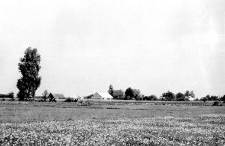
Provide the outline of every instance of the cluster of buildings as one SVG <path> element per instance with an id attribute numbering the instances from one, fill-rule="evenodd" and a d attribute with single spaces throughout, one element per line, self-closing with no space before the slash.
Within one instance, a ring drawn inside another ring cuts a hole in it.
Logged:
<path id="1" fill-rule="evenodd" d="M 97 92 L 88 96 L 78 96 L 80 95 L 74 96 L 66 97 L 62 94 L 57 94 L 49 93 L 45 96 L 36 96 L 34 100 L 39 101 L 46 101 L 53 102 L 60 101 L 64 101 L 68 99 L 75 100 L 91 99 L 96 100 L 111 100 L 114 98 L 107 92 Z"/>

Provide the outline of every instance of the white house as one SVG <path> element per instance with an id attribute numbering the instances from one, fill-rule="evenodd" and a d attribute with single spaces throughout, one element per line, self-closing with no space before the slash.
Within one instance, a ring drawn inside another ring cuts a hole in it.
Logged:
<path id="1" fill-rule="evenodd" d="M 91 98 L 92 99 L 97 99 L 110 100 L 114 98 L 107 92 L 97 92 L 94 94 L 93 95 Z"/>

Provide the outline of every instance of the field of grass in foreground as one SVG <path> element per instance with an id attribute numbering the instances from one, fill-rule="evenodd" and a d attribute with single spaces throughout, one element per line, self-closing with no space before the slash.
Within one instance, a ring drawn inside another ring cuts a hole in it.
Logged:
<path id="1" fill-rule="evenodd" d="M 178 106 L 156 105 L 106 105 L 100 106 L 78 107 L 73 105 L 73 103 L 68 103 L 62 104 L 56 103 L 46 104 L 32 103 L 27 105 L 15 104 L 16 105 L 4 104 L 0 104 L 0 119 L 1 123 L 0 128 L 0 145 L 73 145 L 211 145 L 225 145 L 225 107 L 191 106 Z"/>

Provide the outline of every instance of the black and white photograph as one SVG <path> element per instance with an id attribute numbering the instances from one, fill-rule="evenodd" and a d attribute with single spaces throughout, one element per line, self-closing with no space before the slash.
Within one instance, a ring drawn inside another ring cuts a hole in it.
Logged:
<path id="1" fill-rule="evenodd" d="M 219 0 L 71 0 L 1 0 L 0 5 L 0 146 L 225 146 L 225 0 Z"/>

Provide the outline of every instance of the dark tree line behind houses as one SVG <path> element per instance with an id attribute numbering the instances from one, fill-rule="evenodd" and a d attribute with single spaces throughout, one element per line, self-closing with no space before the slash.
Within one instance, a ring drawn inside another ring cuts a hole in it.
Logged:
<path id="1" fill-rule="evenodd" d="M 176 93 L 176 94 L 170 91 L 163 93 L 158 99 L 156 95 L 152 95 L 146 96 L 142 94 L 141 93 L 139 89 L 134 89 L 130 87 L 125 90 L 125 93 L 124 91 L 120 89 L 121 90 L 115 90 L 111 84 L 109 87 L 108 93 L 115 99 L 120 100 L 141 100 L 164 101 L 189 101 L 191 97 L 192 98 L 195 100 L 206 101 L 224 101 L 225 103 L 225 95 L 220 98 L 221 97 L 215 96 L 211 96 L 207 95 L 206 97 L 203 97 L 199 99 L 195 99 L 195 95 L 193 91 L 190 91 L 188 90 L 183 93 L 181 92 Z"/>
<path id="2" fill-rule="evenodd" d="M 221 97 L 213 95 L 206 95 L 206 96 L 201 98 L 200 100 L 205 102 L 208 101 L 221 101 L 225 102 L 225 95 L 224 95 Z"/>

